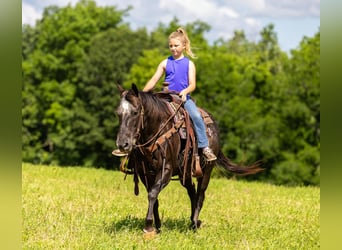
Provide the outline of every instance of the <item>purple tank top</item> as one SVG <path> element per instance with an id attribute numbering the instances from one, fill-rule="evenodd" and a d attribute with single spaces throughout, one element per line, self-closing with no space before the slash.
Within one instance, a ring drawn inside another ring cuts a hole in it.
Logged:
<path id="1" fill-rule="evenodd" d="M 188 87 L 189 83 L 188 75 L 189 69 L 189 58 L 185 57 L 181 58 L 183 59 L 175 60 L 171 55 L 167 60 L 165 74 L 165 82 L 169 83 L 168 89 L 174 91 L 179 92 Z"/>

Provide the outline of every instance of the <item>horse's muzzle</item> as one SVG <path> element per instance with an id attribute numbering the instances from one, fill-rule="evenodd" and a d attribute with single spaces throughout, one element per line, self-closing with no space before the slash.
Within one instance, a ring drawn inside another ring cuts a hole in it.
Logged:
<path id="1" fill-rule="evenodd" d="M 122 152 L 127 152 L 131 151 L 132 147 L 132 145 L 126 142 L 127 143 L 117 144 L 118 149 Z"/>
<path id="2" fill-rule="evenodd" d="M 132 151 L 133 147 L 134 147 L 135 143 L 136 140 L 128 139 L 124 139 L 118 138 L 116 143 L 119 150 L 124 153 L 130 153 L 128 152 Z"/>

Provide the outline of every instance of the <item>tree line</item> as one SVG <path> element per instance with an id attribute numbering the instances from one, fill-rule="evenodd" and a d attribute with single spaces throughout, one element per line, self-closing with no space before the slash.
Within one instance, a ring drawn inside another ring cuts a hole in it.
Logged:
<path id="1" fill-rule="evenodd" d="M 129 14 L 130 8 L 120 10 L 115 6 L 100 7 L 92 0 L 81 0 L 74 6 L 69 5 L 64 7 L 50 6 L 44 9 L 43 16 L 34 26 L 22 25 L 22 159 L 26 162 L 70 166 L 103 167 L 109 169 L 118 169 L 119 159 L 111 155 L 115 145 L 118 122 L 115 112 L 120 97 L 115 84 L 119 83 L 128 89 L 134 82 L 141 89 L 154 72 L 159 62 L 169 55 L 167 40 L 168 35 L 180 25 L 187 30 L 197 57 L 194 61 L 197 69 L 197 89 L 192 95 L 197 104 L 213 114 L 219 126 L 221 147 L 224 153 L 234 161 L 247 163 L 261 160 L 265 171 L 261 174 L 248 178 L 261 180 L 277 184 L 298 185 L 319 185 L 320 171 L 320 30 L 312 37 L 304 37 L 298 46 L 288 54 L 279 47 L 273 23 L 261 29 L 259 41 L 249 41 L 243 31 L 236 31 L 231 39 L 219 39 L 210 45 L 203 35 L 210 30 L 210 26 L 200 20 L 182 25 L 176 17 L 168 24 L 159 23 L 153 31 L 148 32 L 146 28 L 132 30 L 128 23 L 123 22 L 123 17 Z"/>

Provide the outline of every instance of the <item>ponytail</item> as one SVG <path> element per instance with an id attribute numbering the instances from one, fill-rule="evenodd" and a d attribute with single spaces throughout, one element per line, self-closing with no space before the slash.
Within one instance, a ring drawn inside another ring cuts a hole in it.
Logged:
<path id="1" fill-rule="evenodd" d="M 177 38 L 181 40 L 184 44 L 185 46 L 185 50 L 186 54 L 192 58 L 196 58 L 196 55 L 192 52 L 190 40 L 185 30 L 181 27 L 178 27 L 176 31 L 171 33 L 169 37 L 169 40 L 173 38 Z"/>

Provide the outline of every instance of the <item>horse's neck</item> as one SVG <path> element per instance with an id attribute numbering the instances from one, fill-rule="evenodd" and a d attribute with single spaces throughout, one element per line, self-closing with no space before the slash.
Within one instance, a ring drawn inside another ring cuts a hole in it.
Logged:
<path id="1" fill-rule="evenodd" d="M 166 123 L 170 115 L 168 111 L 166 113 L 167 107 L 165 107 L 166 104 L 161 102 L 149 102 L 149 105 L 143 105 L 144 111 L 144 127 L 142 136 L 145 140 L 150 138 L 157 133 L 169 129 L 169 125 L 164 127 L 165 121 Z"/>

